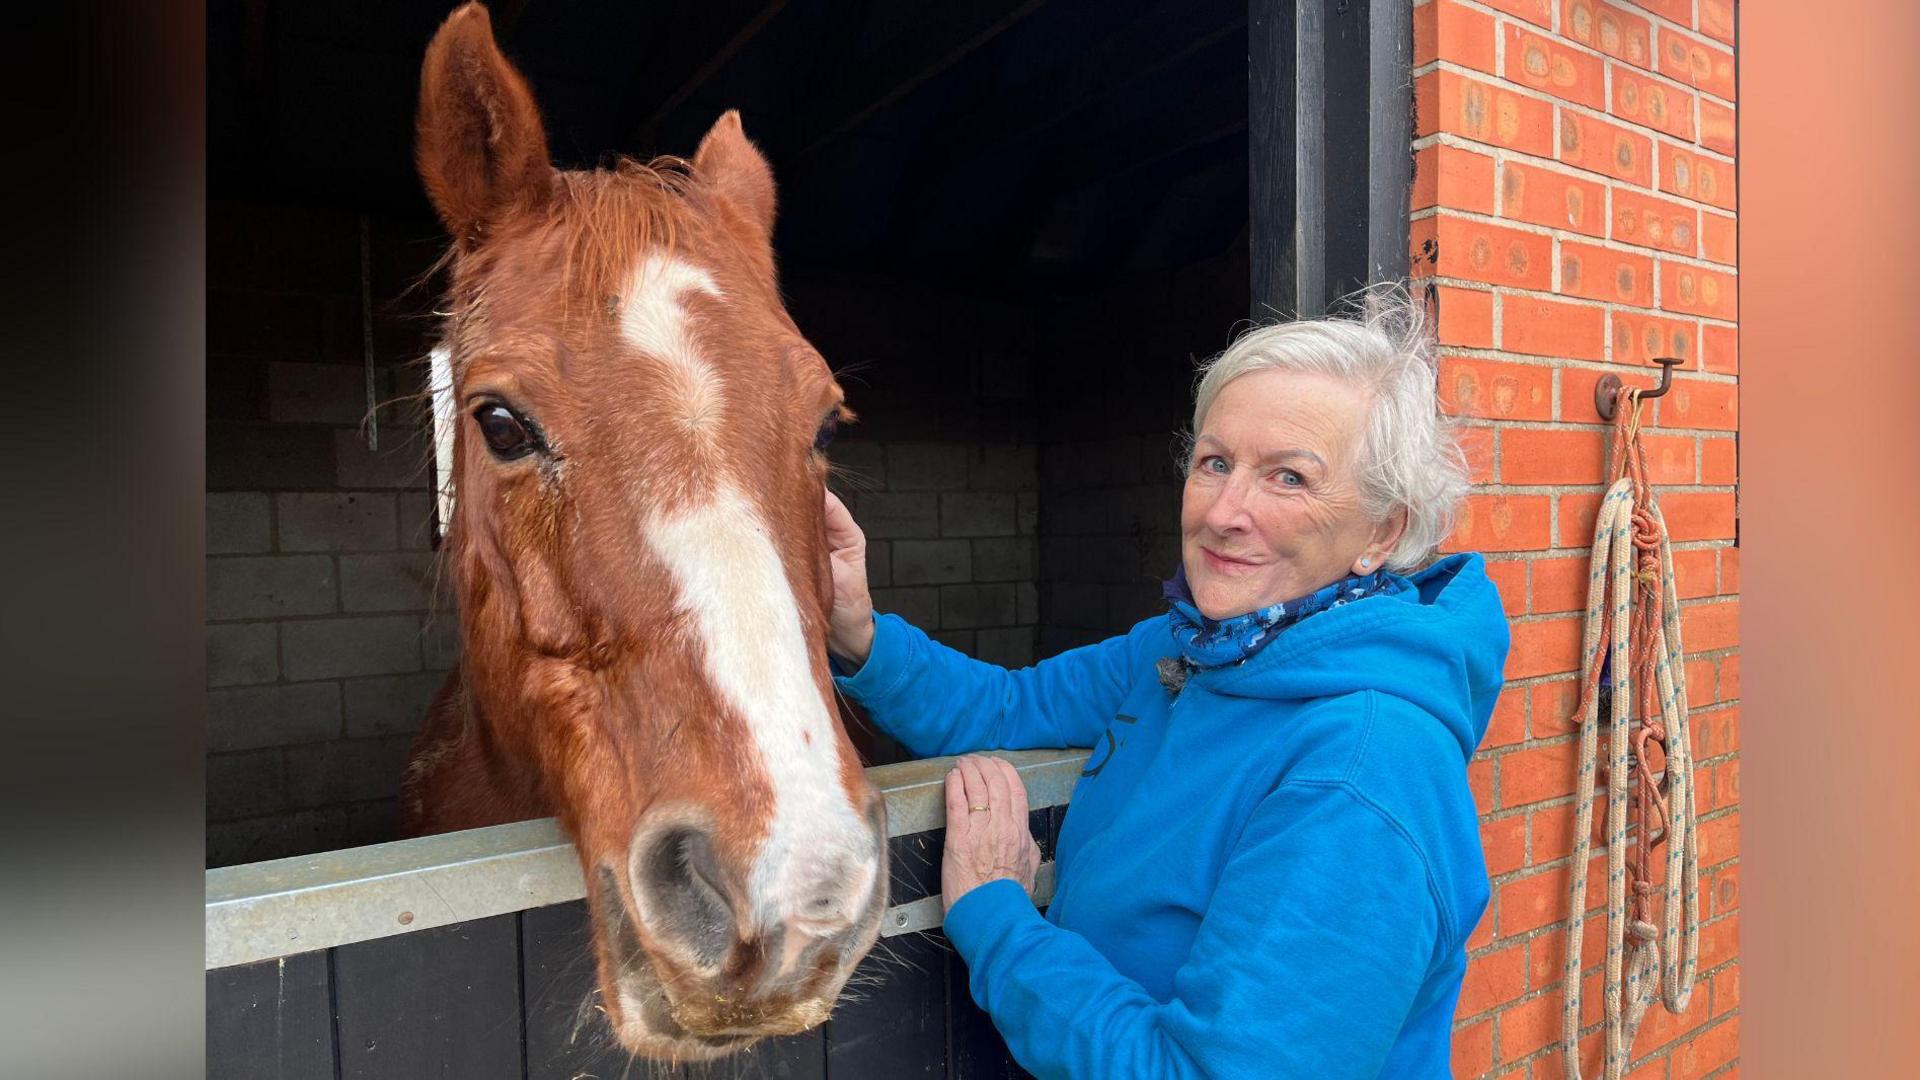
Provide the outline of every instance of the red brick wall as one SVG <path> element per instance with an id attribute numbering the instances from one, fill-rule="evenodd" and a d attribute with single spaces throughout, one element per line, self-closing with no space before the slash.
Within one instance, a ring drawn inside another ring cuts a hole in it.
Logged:
<path id="1" fill-rule="evenodd" d="M 1603 489 L 1605 430 L 1593 408 L 1593 383 L 1610 370 L 1647 384 L 1651 356 L 1682 356 L 1674 392 L 1648 407 L 1647 449 L 1674 543 L 1698 766 L 1703 931 L 1700 976 L 1685 1016 L 1651 1011 L 1635 1043 L 1632 1077 L 1730 1077 L 1738 1073 L 1739 555 L 1736 539 L 1737 328 L 1732 0 L 1660 0 L 1635 6 L 1590 0 L 1427 0 L 1415 7 L 1416 177 L 1411 231 L 1416 274 L 1431 277 L 1438 293 L 1442 392 L 1450 410 L 1468 421 L 1476 488 L 1451 548 L 1485 551 L 1513 622 L 1507 687 L 1472 769 L 1495 898 L 1474 938 L 1455 1031 L 1456 1076 L 1561 1077 L 1559 1037 L 1575 746 L 1571 724 L 1592 520 Z M 1598 1077 L 1602 919 L 1589 919 L 1582 1074 Z"/>

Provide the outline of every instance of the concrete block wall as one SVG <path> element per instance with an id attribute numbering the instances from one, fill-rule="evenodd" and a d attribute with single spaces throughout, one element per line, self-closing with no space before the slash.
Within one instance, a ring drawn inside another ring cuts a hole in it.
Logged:
<path id="1" fill-rule="evenodd" d="M 1173 574 L 1179 559 L 1178 515 L 1196 364 L 1228 345 L 1233 327 L 1244 318 L 1248 273 L 1244 246 L 1225 255 L 1175 272 L 1144 278 L 1068 302 L 1042 315 L 1042 352 L 1048 359 L 1038 372 L 1041 399 L 1040 510 L 1040 655 L 1044 656 L 1123 632 L 1137 621 L 1163 611 L 1162 582 Z"/>
<path id="2" fill-rule="evenodd" d="M 786 285 L 795 321 L 836 370 L 861 420 L 844 428 L 828 454 L 836 469 L 832 483 L 868 536 L 870 584 L 877 610 L 897 613 L 949 646 L 989 662 L 1017 668 L 1039 660 L 1038 522 L 1041 517 L 1033 313 L 1014 305 L 893 282 L 816 273 L 790 273 Z M 905 750 L 881 736 L 873 741 L 878 761 L 905 759 Z"/>
<path id="3" fill-rule="evenodd" d="M 436 593 L 425 411 L 406 397 L 418 391 L 431 288 L 402 296 L 439 249 L 433 224 L 369 220 L 375 341 L 378 450 L 370 449 L 361 425 L 369 410 L 361 315 L 359 219 L 355 214 L 216 202 L 210 207 L 208 322 L 207 624 L 208 864 L 223 865 L 390 839 L 394 799 L 409 740 L 456 653 L 457 616 Z"/>
<path id="4" fill-rule="evenodd" d="M 850 440 L 835 448 L 836 486 L 868 536 L 869 582 L 877 610 L 897 613 L 946 644 L 981 659 L 1013 668 L 1034 662 L 1039 606 L 1036 584 L 1037 458 L 1035 446 L 950 442 L 886 442 Z"/>

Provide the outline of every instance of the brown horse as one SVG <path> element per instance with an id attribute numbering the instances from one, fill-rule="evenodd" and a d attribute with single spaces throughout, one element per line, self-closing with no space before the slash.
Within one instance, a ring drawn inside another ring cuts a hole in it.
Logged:
<path id="1" fill-rule="evenodd" d="M 415 835 L 556 814 L 577 843 L 589 892 L 603 1005 L 623 1046 L 652 1058 L 704 1059 L 819 1024 L 875 936 L 886 899 L 884 809 L 838 719 L 823 644 L 831 587 L 824 533 L 825 438 L 846 414 L 841 388 L 782 307 L 771 246 L 775 191 L 769 167 L 729 112 L 706 135 L 690 165 L 629 163 L 587 173 L 553 169 L 530 88 L 496 47 L 486 9 L 472 3 L 454 12 L 427 49 L 418 111 L 417 162 L 426 190 L 453 239 L 445 343 L 451 350 L 458 418 L 452 481 L 459 496 L 446 547 L 460 602 L 463 654 L 416 742 L 402 801 L 403 830 Z"/>

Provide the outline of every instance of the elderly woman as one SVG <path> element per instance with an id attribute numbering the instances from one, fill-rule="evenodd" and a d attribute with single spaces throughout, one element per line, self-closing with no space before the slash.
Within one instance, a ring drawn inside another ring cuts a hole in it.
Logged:
<path id="1" fill-rule="evenodd" d="M 1477 554 L 1432 559 L 1466 487 L 1463 459 L 1436 407 L 1434 370 L 1418 307 L 1373 294 L 1360 317 L 1284 323 L 1251 330 L 1203 369 L 1180 513 L 1182 563 L 1165 590 L 1170 609 L 1119 636 L 1013 672 L 949 651 L 893 614 L 874 617 L 864 578 L 864 539 L 842 504 L 828 496 L 836 594 L 829 642 L 844 691 L 917 754 L 941 755 L 995 748 L 1095 746 L 1059 834 L 1057 887 L 1044 918 L 1029 899 L 1038 859 L 1019 778 L 999 759 L 964 757 L 947 780 L 948 832 L 943 870 L 946 934 L 969 966 L 972 997 L 992 1016 L 1018 1062 L 1040 1077 L 1444 1077 L 1449 1069 L 1449 1030 L 1465 967 L 1465 945 L 1490 895 L 1466 767 L 1494 708 L 1509 640 L 1499 600 Z"/>

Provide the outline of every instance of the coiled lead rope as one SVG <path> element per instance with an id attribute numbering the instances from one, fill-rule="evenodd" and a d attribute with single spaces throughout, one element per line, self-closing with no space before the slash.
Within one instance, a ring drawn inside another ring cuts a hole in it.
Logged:
<path id="1" fill-rule="evenodd" d="M 1672 1014 L 1686 1011 L 1698 962 L 1698 864 L 1693 773 L 1678 599 L 1666 526 L 1651 493 L 1639 439 L 1637 391 L 1627 389 L 1616 414 L 1613 482 L 1600 507 L 1592 548 L 1579 712 L 1580 744 L 1563 989 L 1562 1049 L 1567 1077 L 1580 1080 L 1581 962 L 1598 745 L 1600 688 L 1603 670 L 1611 675 L 1607 832 L 1608 887 L 1605 971 L 1604 1078 L 1618 1080 L 1627 1070 L 1634 1037 L 1648 1007 L 1658 998 Z M 1654 886 L 1647 880 L 1652 849 L 1663 842 L 1667 850 L 1662 926 L 1655 928 L 1648 909 Z M 1628 814 L 1630 800 L 1637 811 L 1634 866 L 1629 867 Z M 1664 753 L 1664 783 L 1649 760 L 1656 749 Z M 1636 702 L 1641 706 L 1639 731 L 1633 731 Z"/>

